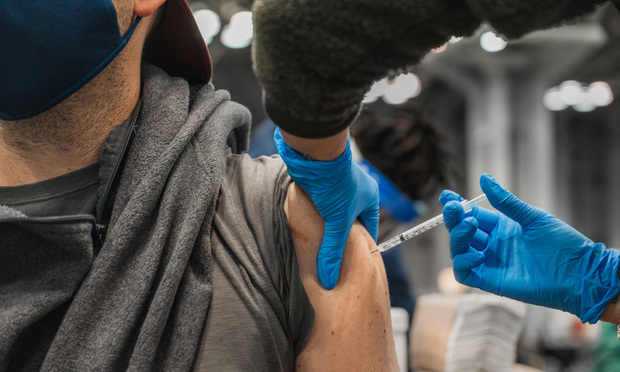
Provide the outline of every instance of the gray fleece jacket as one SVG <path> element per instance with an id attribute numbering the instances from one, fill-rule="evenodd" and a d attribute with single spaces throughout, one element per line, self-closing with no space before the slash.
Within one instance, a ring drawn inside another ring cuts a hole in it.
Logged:
<path id="1" fill-rule="evenodd" d="M 54 218 L 29 218 L 7 207 L 0 207 L 0 370 L 21 369 L 51 371 L 84 370 L 164 370 L 181 371 L 191 369 L 212 294 L 210 267 L 210 231 L 225 166 L 225 155 L 229 148 L 235 153 L 247 148 L 250 116 L 246 109 L 230 100 L 227 91 L 214 91 L 213 86 L 191 87 L 184 80 L 170 77 L 156 67 L 147 65 L 143 71 L 142 107 L 134 137 L 118 174 L 118 185 L 113 193 L 105 243 L 99 248 L 94 216 L 83 215 Z"/>

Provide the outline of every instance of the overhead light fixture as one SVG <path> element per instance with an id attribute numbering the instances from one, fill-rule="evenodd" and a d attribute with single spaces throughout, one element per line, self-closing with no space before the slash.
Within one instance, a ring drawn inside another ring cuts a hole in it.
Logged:
<path id="1" fill-rule="evenodd" d="M 614 99 L 613 93 L 609 84 L 602 81 L 591 83 L 588 88 L 588 93 L 592 102 L 597 106 L 601 107 L 606 106 L 612 103 Z"/>
<path id="2" fill-rule="evenodd" d="M 556 87 L 553 87 L 547 90 L 543 98 L 543 102 L 546 108 L 553 111 L 558 111 L 563 110 L 570 106 L 576 111 L 581 112 L 588 112 L 592 111 L 597 107 L 601 107 L 606 106 L 612 103 L 614 99 L 613 93 L 608 83 L 601 81 L 591 83 L 588 87 L 574 80 L 568 80 Z"/>
<path id="3" fill-rule="evenodd" d="M 578 82 L 573 80 L 569 80 L 562 83 L 559 88 L 560 90 L 560 96 L 563 102 L 567 105 L 575 105 L 579 103 L 584 100 L 586 95 L 586 91 L 582 85 Z"/>
<path id="4" fill-rule="evenodd" d="M 230 22 L 222 31 L 220 38 L 224 45 L 230 48 L 237 49 L 246 47 L 250 45 L 253 37 L 253 30 L 252 13 L 249 11 L 242 11 L 237 13 L 236 13 L 231 17 Z"/>
<path id="5" fill-rule="evenodd" d="M 221 28 L 221 23 L 220 18 L 217 13 L 209 9 L 199 9 L 193 13 L 195 19 L 201 34 L 205 41 L 207 45 L 211 42 L 214 36 L 218 34 Z"/>
<path id="6" fill-rule="evenodd" d="M 563 102 L 560 92 L 559 88 L 555 87 L 547 90 L 544 95 L 543 99 L 543 103 L 548 110 L 555 111 L 560 111 L 565 109 L 569 106 Z"/>
<path id="7" fill-rule="evenodd" d="M 491 53 L 498 52 L 506 48 L 507 42 L 492 31 L 489 31 L 482 34 L 480 38 L 480 44 L 482 48 L 486 51 Z"/>

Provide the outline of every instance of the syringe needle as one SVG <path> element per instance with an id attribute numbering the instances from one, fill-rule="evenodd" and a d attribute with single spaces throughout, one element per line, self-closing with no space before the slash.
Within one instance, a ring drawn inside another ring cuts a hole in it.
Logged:
<path id="1" fill-rule="evenodd" d="M 444 223 L 443 213 L 436 216 L 404 232 L 380 244 L 375 249 L 371 251 L 371 254 L 377 252 L 384 252 L 398 245 L 403 242 Z M 461 203 L 464 208 L 466 213 L 470 211 L 472 206 L 478 204 L 486 199 L 486 195 L 483 194 L 471 200 L 463 200 Z"/>

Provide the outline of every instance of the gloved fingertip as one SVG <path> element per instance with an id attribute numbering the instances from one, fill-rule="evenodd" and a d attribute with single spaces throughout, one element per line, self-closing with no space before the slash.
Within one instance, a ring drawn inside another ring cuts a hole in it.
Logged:
<path id="1" fill-rule="evenodd" d="M 483 175 L 481 178 L 481 187 L 491 205 L 497 210 L 522 225 L 525 226 L 534 221 L 546 212 L 537 208 L 535 208 L 523 201 L 500 185 L 494 178 L 489 175 Z"/>
<path id="2" fill-rule="evenodd" d="M 445 224 L 449 231 L 453 228 L 463 219 L 464 213 L 463 206 L 458 202 L 453 200 L 448 202 L 445 204 L 442 212 L 444 217 Z"/>
<path id="3" fill-rule="evenodd" d="M 469 225 L 473 229 L 477 229 L 478 227 L 478 220 L 474 217 L 470 216 L 463 218 L 463 222 Z"/>
<path id="4" fill-rule="evenodd" d="M 320 282 L 326 289 L 331 290 L 335 287 L 338 281 L 339 277 L 340 263 L 336 266 L 332 266 L 318 265 L 317 269 Z"/>
<path id="5" fill-rule="evenodd" d="M 451 213 L 460 212 L 464 211 L 462 204 L 455 200 L 451 201 L 450 201 L 445 204 L 443 210 L 448 212 Z"/>
<path id="6" fill-rule="evenodd" d="M 346 234 L 341 235 L 337 238 L 328 236 L 328 233 L 324 236 L 323 241 L 318 253 L 317 262 L 317 271 L 321 284 L 327 289 L 332 289 L 336 286 L 339 276 L 340 267 L 348 235 L 348 229 Z"/>
<path id="7" fill-rule="evenodd" d="M 492 195 L 498 195 L 501 193 L 507 192 L 499 183 L 496 179 L 489 174 L 485 173 L 480 177 L 480 185 L 482 190 L 487 196 Z"/>
<path id="8" fill-rule="evenodd" d="M 472 269 L 477 267 L 485 261 L 486 259 L 485 255 L 481 252 L 473 249 L 471 249 L 465 253 L 459 254 L 454 257 L 453 262 L 453 270 L 456 272 L 460 272 L 472 270 Z"/>
<path id="9" fill-rule="evenodd" d="M 453 191 L 449 190 L 443 190 L 439 198 L 440 203 L 443 205 L 450 201 L 456 201 L 458 202 L 463 200 L 463 199 L 460 195 Z"/>
<path id="10" fill-rule="evenodd" d="M 465 247 L 470 247 L 470 241 L 474 236 L 477 230 L 478 226 L 476 219 L 472 217 L 467 217 L 454 226 L 450 228 L 450 245 L 454 255 L 462 253 Z"/>
<path id="11" fill-rule="evenodd" d="M 481 176 L 480 178 L 483 179 L 481 178 L 486 178 L 493 181 L 497 182 L 494 177 L 490 174 L 486 172 L 484 172 Z"/>

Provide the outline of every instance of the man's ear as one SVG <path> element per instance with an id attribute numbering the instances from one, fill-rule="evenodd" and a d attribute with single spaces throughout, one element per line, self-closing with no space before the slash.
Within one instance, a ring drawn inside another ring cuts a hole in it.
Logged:
<path id="1" fill-rule="evenodd" d="M 153 14 L 166 0 L 134 0 L 134 13 L 139 16 L 144 18 L 149 16 Z"/>

